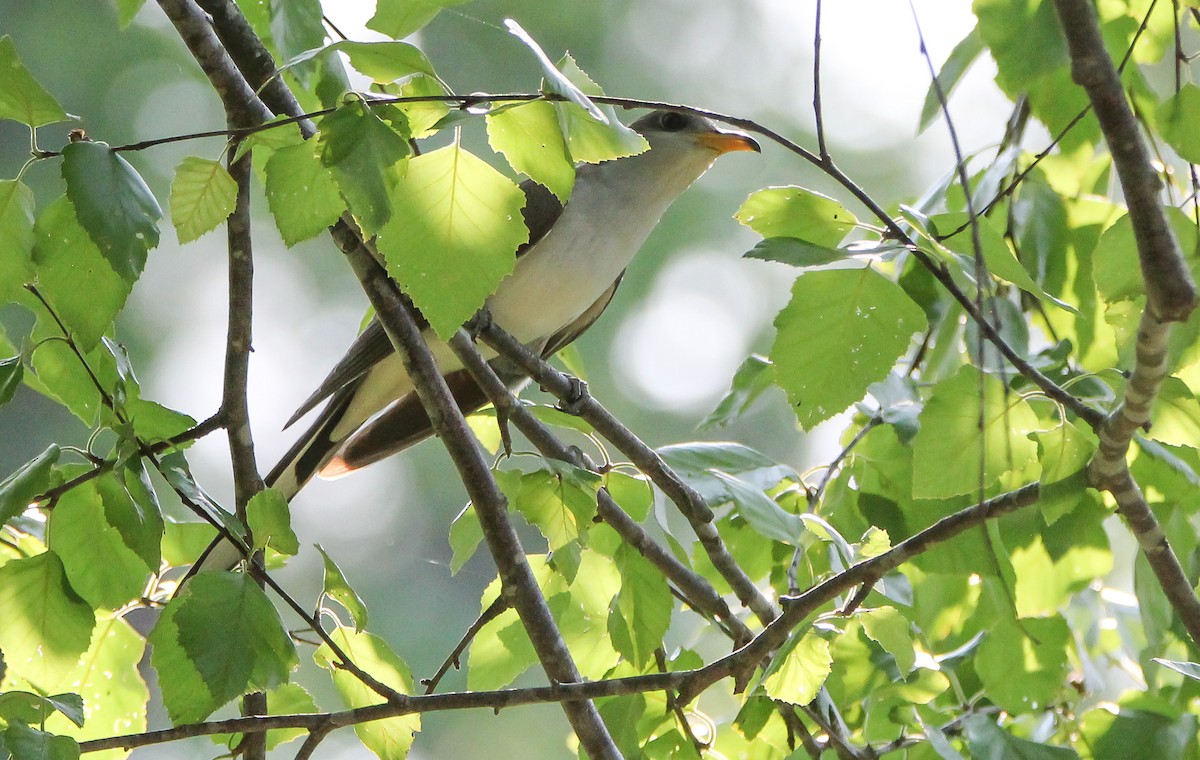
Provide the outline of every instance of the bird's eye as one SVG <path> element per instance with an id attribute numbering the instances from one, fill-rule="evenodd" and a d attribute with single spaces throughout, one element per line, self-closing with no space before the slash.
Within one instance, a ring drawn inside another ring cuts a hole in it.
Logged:
<path id="1" fill-rule="evenodd" d="M 660 123 L 663 130 L 668 131 L 680 131 L 687 125 L 687 118 L 682 114 L 675 112 L 666 112 L 662 115 Z"/>

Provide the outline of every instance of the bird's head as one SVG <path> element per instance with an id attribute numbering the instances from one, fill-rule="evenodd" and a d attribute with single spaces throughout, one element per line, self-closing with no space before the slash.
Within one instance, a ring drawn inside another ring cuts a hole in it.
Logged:
<path id="1" fill-rule="evenodd" d="M 631 127 L 646 138 L 652 150 L 667 151 L 682 151 L 699 150 L 710 151 L 713 159 L 722 154 L 735 151 L 747 151 L 762 152 L 758 142 L 744 132 L 723 128 L 711 120 L 694 114 L 665 110 L 655 110 L 636 120 Z"/>

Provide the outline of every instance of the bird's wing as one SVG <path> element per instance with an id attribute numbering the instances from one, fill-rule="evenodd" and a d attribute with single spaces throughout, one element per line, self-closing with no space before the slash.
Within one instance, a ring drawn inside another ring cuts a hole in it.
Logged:
<path id="1" fill-rule="evenodd" d="M 320 471 L 321 477 L 338 477 L 387 457 L 417 443 L 432 434 L 432 423 L 415 393 L 410 393 L 392 405 L 388 409 L 354 433 L 341 447 L 336 456 Z M 529 346 L 544 357 L 548 357 L 573 341 L 591 326 L 610 303 L 620 282 L 619 278 L 577 319 L 556 333 L 542 346 Z M 445 379 L 459 408 L 467 416 L 489 403 L 486 396 L 464 368 L 446 375 Z M 504 357 L 498 357 L 488 363 L 510 389 L 517 390 L 527 379 L 525 372 Z"/>
<path id="2" fill-rule="evenodd" d="M 298 408 L 283 427 L 289 427 L 331 395 L 364 375 L 379 362 L 391 355 L 394 350 L 381 324 L 374 317 L 352 344 L 347 352 L 316 389 Z M 543 186 L 531 180 L 526 180 L 520 186 L 527 198 L 522 213 L 529 234 L 528 241 L 517 248 L 516 257 L 520 257 L 547 234 L 562 212 L 563 205 L 555 195 Z M 413 307 L 419 328 L 423 331 L 428 327 L 428 321 Z"/>

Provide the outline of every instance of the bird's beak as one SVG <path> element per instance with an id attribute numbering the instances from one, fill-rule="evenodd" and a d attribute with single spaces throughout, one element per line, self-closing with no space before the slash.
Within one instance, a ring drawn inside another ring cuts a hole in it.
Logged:
<path id="1" fill-rule="evenodd" d="M 761 148 L 758 142 L 749 135 L 743 132 L 732 130 L 719 130 L 711 132 L 705 132 L 701 134 L 697 138 L 701 145 L 714 150 L 719 154 L 737 151 L 746 151 L 761 152 Z"/>

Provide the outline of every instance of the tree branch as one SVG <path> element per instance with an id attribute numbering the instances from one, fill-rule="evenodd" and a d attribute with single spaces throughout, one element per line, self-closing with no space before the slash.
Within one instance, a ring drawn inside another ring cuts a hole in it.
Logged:
<path id="1" fill-rule="evenodd" d="M 688 520 L 714 566 L 731 587 L 741 603 L 753 611 L 765 626 L 779 613 L 730 555 L 713 522 L 713 514 L 699 493 L 689 486 L 662 460 L 660 456 L 623 425 L 597 401 L 586 394 L 579 399 L 580 386 L 578 381 L 555 369 L 494 323 L 483 327 L 481 335 L 484 341 L 501 355 L 514 362 L 543 388 L 563 401 L 570 411 L 584 419 L 615 446 L 662 490 Z"/>
<path id="2" fill-rule="evenodd" d="M 683 595 L 687 604 L 702 613 L 726 623 L 737 647 L 748 641 L 752 634 L 742 621 L 734 615 L 725 601 L 703 577 L 683 564 L 655 541 L 612 498 L 606 490 L 600 489 L 597 502 L 598 515 L 626 541 L 654 565 Z M 496 408 L 499 415 L 513 423 L 534 445 L 545 456 L 598 472 L 600 468 L 579 451 L 569 449 L 509 391 L 462 331 L 450 340 L 450 346 Z"/>
<path id="3" fill-rule="evenodd" d="M 441 438 L 469 494 L 500 576 L 502 592 L 517 612 L 549 679 L 560 684 L 582 681 L 528 563 L 518 537 L 507 515 L 507 503 L 478 447 L 416 323 L 396 288 L 362 241 L 342 222 L 334 228 L 334 239 L 344 251 L 413 383 L 437 435 Z M 583 747 L 591 758 L 620 758 L 620 754 L 592 702 L 567 702 L 562 705 Z"/>
<path id="4" fill-rule="evenodd" d="M 1128 103 L 1117 71 L 1106 49 L 1095 8 L 1090 0 L 1055 0 L 1055 6 L 1068 44 L 1073 80 L 1086 90 L 1109 147 L 1129 210 L 1147 295 L 1147 308 L 1163 321 L 1185 321 L 1196 305 L 1196 288 L 1159 199 L 1162 183 L 1153 165 L 1136 118 Z"/>
<path id="5" fill-rule="evenodd" d="M 1179 561 L 1128 468 L 1126 455 L 1135 431 L 1149 423 L 1151 410 L 1162 384 L 1170 372 L 1168 352 L 1172 321 L 1185 321 L 1196 305 L 1196 288 L 1159 198 L 1162 185 L 1142 136 L 1136 116 L 1129 105 L 1117 71 L 1106 49 L 1095 9 L 1088 0 L 1055 0 L 1056 9 L 1068 43 L 1074 80 L 1087 91 L 1116 167 L 1132 223 L 1147 299 L 1136 338 L 1136 361 L 1120 404 L 1099 429 L 1099 448 L 1088 469 L 1093 485 L 1112 494 L 1166 594 L 1196 646 L 1200 646 L 1200 603 Z"/>

